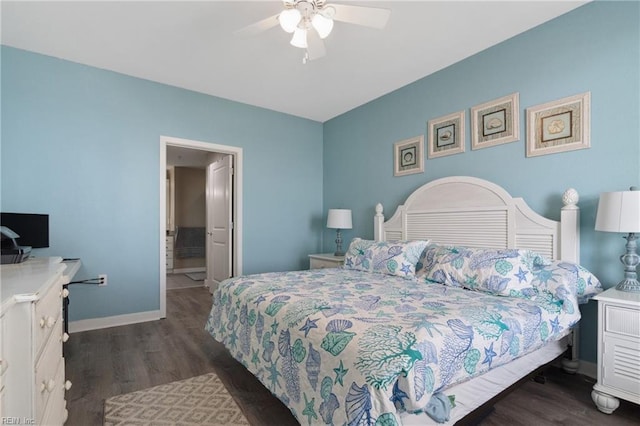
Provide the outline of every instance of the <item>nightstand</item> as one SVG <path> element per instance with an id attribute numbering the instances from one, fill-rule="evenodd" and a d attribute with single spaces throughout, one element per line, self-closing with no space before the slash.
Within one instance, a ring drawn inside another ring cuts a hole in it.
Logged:
<path id="1" fill-rule="evenodd" d="M 619 405 L 618 397 L 640 405 L 640 293 L 623 292 L 612 288 L 594 297 L 598 302 L 598 343 L 597 382 L 592 391 L 592 398 L 598 409 L 604 413 L 611 414 Z"/>
<path id="2" fill-rule="evenodd" d="M 344 256 L 336 256 L 332 253 L 324 253 L 320 254 L 313 254 L 309 255 L 310 261 L 310 269 L 329 268 L 334 268 L 342 266 L 344 261 Z"/>

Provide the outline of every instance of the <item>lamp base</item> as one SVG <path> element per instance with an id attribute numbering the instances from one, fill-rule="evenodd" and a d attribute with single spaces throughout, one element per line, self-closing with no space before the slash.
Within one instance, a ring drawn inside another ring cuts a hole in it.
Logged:
<path id="1" fill-rule="evenodd" d="M 336 245 L 336 251 L 334 252 L 334 256 L 344 256 L 345 254 L 342 250 L 342 241 L 340 229 L 336 230 L 337 237 L 335 241 Z"/>
<path id="2" fill-rule="evenodd" d="M 640 293 L 640 283 L 639 281 L 635 279 L 630 279 L 628 278 L 624 280 L 617 284 L 616 289 L 620 291 L 629 292 L 636 292 Z"/>
<path id="3" fill-rule="evenodd" d="M 620 256 L 620 260 L 625 267 L 625 279 L 616 286 L 616 289 L 620 291 L 631 292 L 640 292 L 640 284 L 637 279 L 637 267 L 640 262 L 640 256 L 636 253 L 637 243 L 637 238 L 636 234 L 632 232 L 626 237 L 622 237 L 627 240 L 626 249 L 626 254 Z"/>

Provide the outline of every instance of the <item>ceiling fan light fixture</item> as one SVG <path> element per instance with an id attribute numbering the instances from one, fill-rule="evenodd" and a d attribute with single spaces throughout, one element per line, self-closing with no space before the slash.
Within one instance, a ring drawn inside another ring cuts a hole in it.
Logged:
<path id="1" fill-rule="evenodd" d="M 319 13 L 316 13 L 312 19 L 312 25 L 318 33 L 321 39 L 324 39 L 331 33 L 334 23 L 332 19 L 326 17 Z"/>
<path id="2" fill-rule="evenodd" d="M 296 29 L 302 17 L 300 11 L 293 9 L 287 9 L 280 13 L 278 17 L 279 22 L 281 27 L 285 32 L 289 33 L 293 33 Z"/>
<path id="3" fill-rule="evenodd" d="M 290 44 L 296 47 L 300 48 L 304 48 L 306 49 L 308 47 L 307 42 L 307 29 L 297 27 L 294 32 L 293 36 L 290 42 Z"/>

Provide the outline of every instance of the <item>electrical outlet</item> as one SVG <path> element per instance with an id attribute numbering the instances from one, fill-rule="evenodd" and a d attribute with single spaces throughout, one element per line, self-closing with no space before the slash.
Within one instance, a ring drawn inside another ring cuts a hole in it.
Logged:
<path id="1" fill-rule="evenodd" d="M 107 274 L 99 274 L 98 276 L 100 283 L 99 282 L 98 286 L 106 286 L 107 284 Z"/>

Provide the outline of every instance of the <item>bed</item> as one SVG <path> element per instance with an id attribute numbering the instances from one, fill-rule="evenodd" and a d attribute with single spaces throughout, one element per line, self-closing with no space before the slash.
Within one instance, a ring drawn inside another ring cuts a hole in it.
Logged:
<path id="1" fill-rule="evenodd" d="M 577 368 L 577 325 L 581 315 L 578 306 L 602 290 L 599 281 L 579 264 L 579 212 L 575 190 L 565 192 L 559 221 L 550 220 L 532 211 L 522 199 L 511 197 L 502 187 L 478 178 L 457 176 L 435 180 L 414 191 L 388 221 L 384 218 L 382 205 L 377 205 L 374 220 L 374 240 L 352 239 L 343 268 L 335 268 L 259 274 L 232 278 L 219 285 L 205 329 L 292 411 L 301 424 L 395 425 L 400 424 L 452 424 L 465 419 L 533 371 L 564 355 L 563 366 L 574 373 Z"/>

